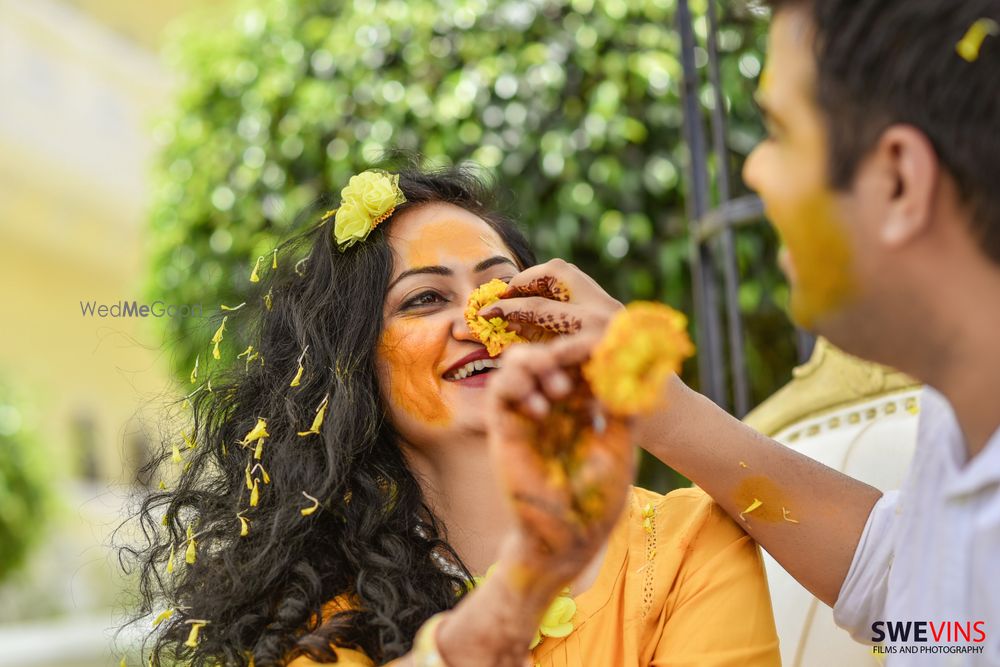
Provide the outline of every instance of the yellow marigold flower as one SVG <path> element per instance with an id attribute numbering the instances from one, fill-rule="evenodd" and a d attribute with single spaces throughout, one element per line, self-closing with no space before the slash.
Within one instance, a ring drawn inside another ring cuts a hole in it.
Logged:
<path id="1" fill-rule="evenodd" d="M 508 289 L 508 284 L 499 279 L 495 279 L 474 290 L 470 296 L 464 315 L 469 329 L 486 347 L 491 357 L 497 356 L 508 346 L 515 343 L 528 342 L 516 332 L 507 330 L 508 324 L 503 318 L 497 317 L 488 320 L 477 313 L 484 307 L 499 300 L 500 296 Z"/>
<path id="2" fill-rule="evenodd" d="M 650 302 L 633 302 L 613 318 L 600 342 L 595 348 L 590 359 L 583 367 L 583 373 L 593 392 L 610 412 L 620 415 L 632 415 L 648 411 L 655 407 L 665 382 L 671 373 L 678 372 L 684 359 L 692 355 L 695 349 L 686 332 L 687 320 L 684 315 L 662 304 Z"/>
<path id="3" fill-rule="evenodd" d="M 988 36 L 995 36 L 1000 35 L 1000 24 L 993 20 L 988 18 L 981 18 L 973 23 L 963 37 L 956 45 L 956 51 L 958 55 L 968 62 L 974 62 L 978 60 L 983 43 Z"/>
<path id="4" fill-rule="evenodd" d="M 642 509 L 643 524 L 644 531 L 648 534 L 652 534 L 653 530 L 654 530 L 652 521 L 655 516 L 655 511 L 651 503 L 647 503 L 643 510 Z"/>
<path id="5" fill-rule="evenodd" d="M 368 170 L 352 177 L 345 188 L 341 192 L 341 206 L 335 211 L 334 228 L 334 236 L 340 250 L 345 250 L 357 242 L 365 239 L 376 226 L 391 216 L 395 208 L 407 200 L 398 185 L 399 175 L 377 170 Z"/>

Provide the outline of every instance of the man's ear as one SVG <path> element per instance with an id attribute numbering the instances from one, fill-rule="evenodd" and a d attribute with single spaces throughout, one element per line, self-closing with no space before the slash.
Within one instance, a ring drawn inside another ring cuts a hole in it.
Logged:
<path id="1" fill-rule="evenodd" d="M 886 214 L 880 223 L 878 237 L 882 243 L 891 248 L 903 246 L 927 230 L 931 222 L 940 176 L 940 162 L 934 147 L 924 133 L 911 125 L 893 125 L 884 132 L 877 143 L 873 157 L 879 165 L 881 172 L 890 179 L 891 190 L 885 203 Z"/>

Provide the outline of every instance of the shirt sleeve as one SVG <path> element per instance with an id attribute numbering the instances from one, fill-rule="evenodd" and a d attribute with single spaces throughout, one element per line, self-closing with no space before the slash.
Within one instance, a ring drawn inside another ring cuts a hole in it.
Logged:
<path id="1" fill-rule="evenodd" d="M 889 576 L 894 554 L 895 541 L 893 533 L 897 526 L 896 515 L 900 494 L 899 490 L 885 492 L 876 503 L 871 511 L 833 610 L 834 620 L 842 628 L 848 631 L 855 640 L 864 643 L 871 643 L 871 624 L 883 615 L 887 596 Z"/>
<path id="2" fill-rule="evenodd" d="M 781 665 L 778 641 L 763 563 L 757 544 L 713 502 L 708 518 L 693 539 L 679 575 L 673 602 L 668 599 L 667 616 L 649 667 L 772 667 Z"/>

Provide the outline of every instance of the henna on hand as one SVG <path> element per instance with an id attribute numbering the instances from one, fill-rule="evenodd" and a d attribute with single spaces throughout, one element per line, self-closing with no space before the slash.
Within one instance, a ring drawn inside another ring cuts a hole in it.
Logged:
<path id="1" fill-rule="evenodd" d="M 522 286 L 510 286 L 505 294 L 504 298 L 536 296 L 562 302 L 569 302 L 571 294 L 569 288 L 565 283 L 552 276 L 541 276 Z"/>

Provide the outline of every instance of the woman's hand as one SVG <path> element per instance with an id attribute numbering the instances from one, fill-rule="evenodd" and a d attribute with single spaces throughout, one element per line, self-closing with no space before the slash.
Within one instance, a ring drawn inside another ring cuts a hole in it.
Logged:
<path id="1" fill-rule="evenodd" d="M 501 300 L 483 308 L 479 313 L 488 319 L 502 317 L 511 324 L 511 328 L 532 342 L 544 341 L 558 335 L 585 333 L 598 335 L 602 333 L 613 315 L 624 306 L 610 296 L 591 278 L 574 265 L 557 258 L 527 269 L 514 277 Z"/>
<path id="2" fill-rule="evenodd" d="M 628 422 L 604 415 L 579 376 L 579 358 L 564 365 L 543 344 L 515 346 L 504 354 L 504 365 L 491 375 L 488 385 L 488 427 L 491 457 L 503 486 L 513 504 L 518 523 L 517 535 L 522 547 L 520 555 L 524 586 L 550 585 L 554 592 L 571 581 L 584 569 L 605 542 L 624 507 L 635 472 L 636 459 Z M 579 357 L 593 345 L 579 345 L 572 348 Z"/>

